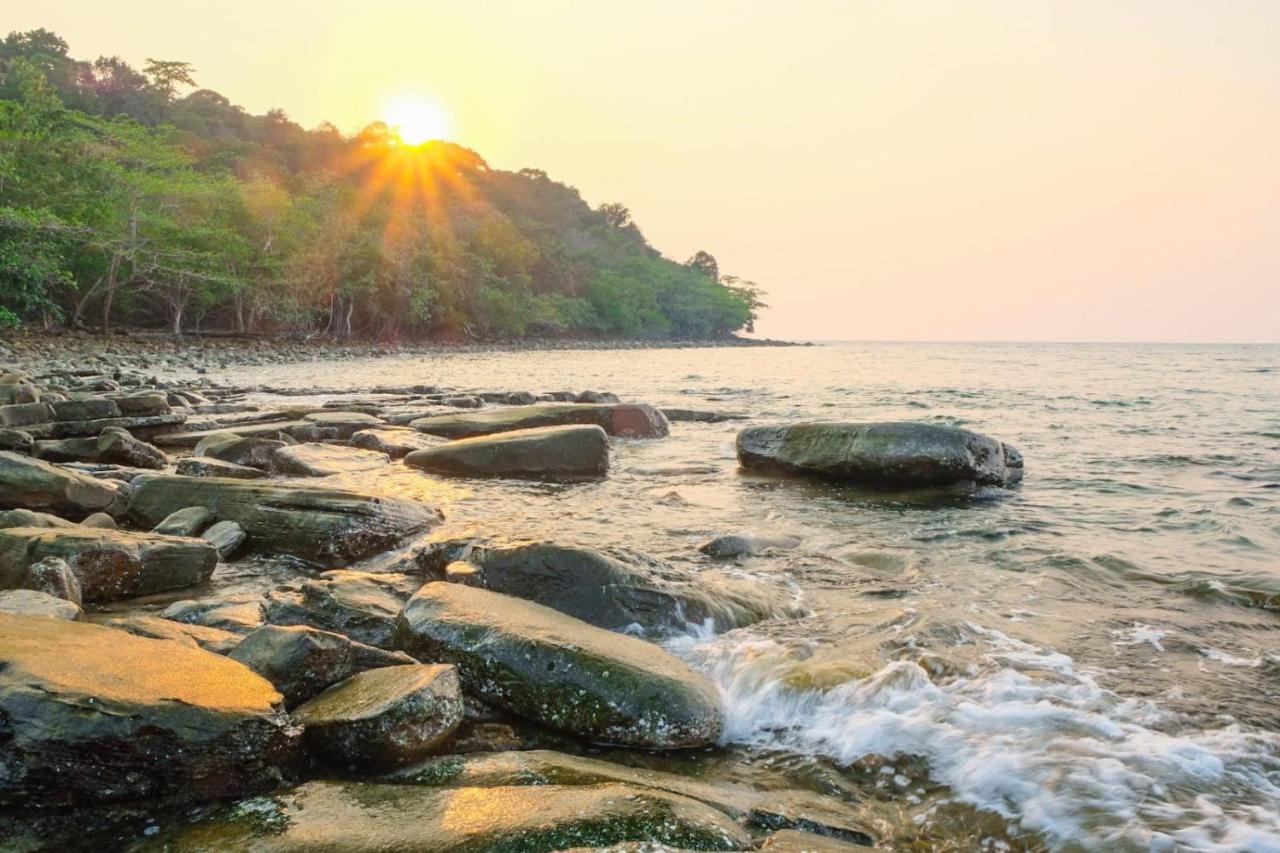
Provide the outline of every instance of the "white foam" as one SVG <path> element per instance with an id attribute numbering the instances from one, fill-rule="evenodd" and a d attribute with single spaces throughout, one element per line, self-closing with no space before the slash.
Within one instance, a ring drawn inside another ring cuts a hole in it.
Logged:
<path id="1" fill-rule="evenodd" d="M 727 711 L 726 741 L 828 756 L 847 763 L 868 755 L 924 757 L 934 779 L 949 786 L 953 797 L 1003 816 L 1016 828 L 1041 833 L 1054 847 L 1077 846 L 1089 849 L 1280 851 L 1280 735 L 1229 725 L 1214 729 L 1193 728 L 1146 701 L 1129 700 L 1103 689 L 1069 658 L 972 625 L 970 629 L 990 650 L 976 674 L 935 684 L 921 667 L 910 661 L 894 661 L 867 678 L 823 690 L 790 689 L 782 676 L 808 653 L 738 631 L 714 637 L 683 638 L 670 646 L 713 679 L 721 691 Z"/>

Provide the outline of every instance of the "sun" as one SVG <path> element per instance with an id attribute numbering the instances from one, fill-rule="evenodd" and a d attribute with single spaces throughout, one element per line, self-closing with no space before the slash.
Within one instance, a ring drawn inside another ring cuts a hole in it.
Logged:
<path id="1" fill-rule="evenodd" d="M 417 95 L 399 95 L 388 99 L 382 111 L 383 120 L 396 134 L 401 141 L 410 145 L 419 145 L 430 140 L 444 139 L 450 132 L 450 124 L 448 115 L 438 102 L 428 97 Z"/>

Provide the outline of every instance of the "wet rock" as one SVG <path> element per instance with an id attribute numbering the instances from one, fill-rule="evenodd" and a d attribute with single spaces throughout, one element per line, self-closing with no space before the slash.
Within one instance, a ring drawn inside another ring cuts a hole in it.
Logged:
<path id="1" fill-rule="evenodd" d="M 195 600 L 182 600 L 171 603 L 160 613 L 163 618 L 187 624 L 214 628 L 239 634 L 246 635 L 261 627 L 264 621 L 264 606 L 261 598 L 253 594 L 234 593 Z"/>
<path id="2" fill-rule="evenodd" d="M 78 421 L 120 417 L 122 413 L 114 401 L 107 398 L 95 398 L 91 397 L 58 401 L 50 404 L 53 411 L 55 420 L 64 421 Z"/>
<path id="3" fill-rule="evenodd" d="M 393 459 L 401 458 L 412 452 L 440 445 L 444 440 L 439 437 L 428 436 L 408 428 L 383 427 L 383 428 L 361 430 L 353 434 L 351 441 L 353 446 L 362 449 L 383 452 Z"/>
<path id="4" fill-rule="evenodd" d="M 266 472 L 259 469 L 214 459 L 198 457 L 188 457 L 178 461 L 175 467 L 175 472 L 179 475 L 193 477 L 215 477 L 235 479 L 262 479 L 268 476 Z"/>
<path id="5" fill-rule="evenodd" d="M 29 589 L 0 590 L 0 614 L 50 618 L 66 620 L 76 620 L 80 618 L 82 611 L 80 606 L 72 602 L 41 591 Z"/>
<path id="6" fill-rule="evenodd" d="M 276 625 L 306 625 L 343 634 L 360 643 L 386 649 L 395 648 L 396 622 L 407 600 L 421 585 L 421 580 L 404 574 L 376 574 L 357 571 L 337 570 L 323 573 L 319 578 L 301 581 L 294 589 L 279 589 L 269 594 L 265 603 L 267 621 Z"/>
<path id="7" fill-rule="evenodd" d="M 368 470 L 385 466 L 389 461 L 388 455 L 380 452 L 318 443 L 305 443 L 279 448 L 273 455 L 274 466 L 282 475 L 302 477 L 320 477 Z"/>
<path id="8" fill-rule="evenodd" d="M 80 582 L 85 603 L 104 602 L 190 586 L 208 579 L 217 563 L 217 552 L 211 544 L 202 540 L 77 526 L 66 528 L 11 528 L 0 530 L 0 589 L 20 586 L 29 566 L 50 556 L 65 560 Z"/>
<path id="9" fill-rule="evenodd" d="M 792 536 L 780 536 L 770 537 L 751 534 L 731 534 L 717 537 L 699 546 L 698 550 L 702 553 L 715 558 L 727 559 L 765 554 L 774 551 L 784 551 L 796 548 L 800 543 L 800 538 Z"/>
<path id="10" fill-rule="evenodd" d="M 699 746 L 715 742 L 724 725 L 715 689 L 705 678 L 655 644 L 600 629 L 541 605 L 462 585 L 437 582 L 427 584 L 410 599 L 397 623 L 396 644 L 418 659 L 458 664 L 466 691 L 472 695 L 541 724 L 598 743 L 665 749 Z"/>
<path id="11" fill-rule="evenodd" d="M 121 631 L 80 622 L 0 615 L 0 715 L 6 734 L 0 745 L 0 806 L 34 804 L 45 808 L 86 803 L 169 798 L 200 800 L 242 795 L 278 785 L 283 768 L 296 761 L 301 732 L 289 722 L 278 693 L 265 680 L 237 662 L 176 643 L 136 637 Z"/>
<path id="12" fill-rule="evenodd" d="M 119 484 L 97 479 L 14 453 L 0 451 L 0 508 L 22 508 L 26 510 L 43 510 L 75 520 L 102 510 L 116 516 L 124 506 L 125 496 Z"/>
<path id="13" fill-rule="evenodd" d="M 237 647 L 242 638 L 239 634 L 218 628 L 180 622 L 160 617 L 140 614 L 121 617 L 110 617 L 101 622 L 104 626 L 124 631 L 140 637 L 173 641 L 189 647 L 200 648 L 219 654 L 227 654 Z"/>
<path id="14" fill-rule="evenodd" d="M 483 586 L 483 578 L 478 568 L 470 562 L 455 560 L 446 565 L 444 571 L 444 580 L 453 583 L 460 583 L 471 586 Z"/>
<path id="15" fill-rule="evenodd" d="M 247 540 L 247 535 L 242 527 L 234 521 L 220 521 L 207 528 L 200 536 L 214 545 L 221 559 L 226 560 L 235 555 Z"/>
<path id="16" fill-rule="evenodd" d="M 843 482 L 873 486 L 920 487 L 962 484 L 1008 486 L 1017 483 L 1023 475 L 1023 456 L 1013 447 L 986 436 L 958 428 L 919 423 L 889 422 L 881 423 L 805 423 L 786 426 L 751 427 L 740 432 L 737 441 L 738 458 L 742 467 L 772 472 L 814 475 Z"/>
<path id="17" fill-rule="evenodd" d="M 164 535 L 190 537 L 198 536 L 202 532 L 216 520 L 216 516 L 208 508 L 201 506 L 191 506 L 173 512 L 152 528 L 152 532 Z"/>
<path id="18" fill-rule="evenodd" d="M 377 497 L 348 491 L 309 486 L 215 478 L 199 478 L 157 475 L 138 484 L 129 502 L 127 516 L 140 526 L 154 526 L 176 507 L 199 505 L 208 507 L 220 520 L 235 521 L 246 531 L 250 547 L 268 552 L 289 554 L 320 566 L 344 565 L 386 549 L 414 533 L 418 533 L 439 522 L 442 514 L 432 507 L 412 501 Z"/>
<path id="19" fill-rule="evenodd" d="M 15 429 L 0 429 L 0 451 L 11 451 L 21 453 L 30 453 L 34 444 L 33 438 L 29 432 Z"/>
<path id="20" fill-rule="evenodd" d="M 673 408 L 662 408 L 663 412 L 670 422 L 717 423 L 736 420 L 744 420 L 748 417 L 744 414 Z"/>
<path id="21" fill-rule="evenodd" d="M 320 430 L 327 430 L 338 440 L 347 441 L 351 439 L 355 432 L 375 427 L 383 424 L 382 419 L 373 415 L 357 412 L 315 412 L 305 415 L 302 420 Z M 306 440 L 299 430 L 290 430 L 296 437 Z"/>
<path id="22" fill-rule="evenodd" d="M 86 517 L 81 523 L 82 526 L 87 527 L 111 530 L 119 529 L 114 518 L 105 513 L 99 512 Z"/>
<path id="23" fill-rule="evenodd" d="M 265 677 L 283 694 L 287 707 L 292 708 L 333 685 L 367 669 L 415 663 L 413 659 L 403 653 L 387 651 L 358 643 L 341 634 L 303 626 L 265 625 L 246 636 L 231 656 Z"/>
<path id="24" fill-rule="evenodd" d="M 363 766 L 386 766 L 409 763 L 432 753 L 458 727 L 464 713 L 456 669 L 448 665 L 414 664 L 368 670 L 336 684 L 298 708 L 292 718 L 306 727 L 305 737 L 308 749 L 333 762 Z"/>
<path id="25" fill-rule="evenodd" d="M 75 523 L 47 513 L 36 512 L 24 509 L 14 509 L 0 512 L 0 529 L 14 527 L 74 527 Z"/>
<path id="26" fill-rule="evenodd" d="M 270 468 L 276 451 L 286 446 L 282 441 L 256 436 L 244 436 L 229 432 L 213 433 L 202 438 L 193 450 L 193 456 L 209 458 L 238 465 L 266 470 Z"/>
<path id="27" fill-rule="evenodd" d="M 406 464 L 432 473 L 456 476 L 538 478 L 603 476 L 607 471 L 609 463 L 609 443 L 607 434 L 599 426 L 587 425 L 524 429 L 452 441 L 429 449 L 414 451 L 405 457 Z"/>
<path id="28" fill-rule="evenodd" d="M 158 470 L 163 469 L 168 465 L 168 457 L 156 447 L 135 438 L 127 431 L 116 427 L 110 427 L 103 430 L 96 442 L 97 460 L 104 463 Z"/>
<path id="29" fill-rule="evenodd" d="M 262 852 L 310 849 L 343 850 L 421 850 L 436 853 L 468 853 L 472 851 L 555 851 L 576 846 L 600 847 L 632 840 L 699 850 L 746 850 L 752 846 L 748 835 L 725 815 L 695 801 L 667 793 L 619 785 L 579 786 L 540 786 L 444 789 L 351 782 L 310 782 L 293 790 L 233 806 L 211 819 L 148 842 L 141 850 L 179 849 L 192 852 L 249 849 Z"/>
<path id="30" fill-rule="evenodd" d="M 154 441 L 159 447 L 194 448 L 205 439 L 215 435 L 230 433 L 246 438 L 272 436 L 281 431 L 290 431 L 305 424 L 301 421 L 281 418 L 277 420 L 231 425 L 223 425 L 216 428 L 169 433 L 155 437 Z"/>
<path id="31" fill-rule="evenodd" d="M 452 438 L 465 438 L 536 427 L 593 424 L 602 428 L 610 435 L 633 438 L 657 438 L 669 435 L 669 424 L 661 412 L 648 405 L 629 405 L 542 404 L 538 405 L 496 409 L 464 414 L 432 416 L 411 421 L 410 426 L 422 432 Z"/>
<path id="32" fill-rule="evenodd" d="M 82 590 L 79 580 L 66 561 L 57 557 L 49 557 L 30 563 L 20 584 L 22 588 L 39 591 L 71 602 L 79 607 L 83 602 Z"/>
<path id="33" fill-rule="evenodd" d="M 780 830 L 767 837 L 759 849 L 776 853 L 855 853 L 859 851 L 874 853 L 874 848 L 863 844 L 853 843 L 798 830 Z"/>
<path id="34" fill-rule="evenodd" d="M 730 630 L 773 617 L 796 614 L 786 591 L 764 584 L 707 575 L 692 576 L 660 561 L 632 552 L 618 550 L 610 554 L 578 547 L 542 542 L 508 546 L 476 546 L 466 551 L 466 559 L 478 568 L 478 577 L 472 585 L 534 601 L 603 628 L 618 631 L 639 629 L 658 635 L 685 632 L 692 625 L 711 624 L 716 631 Z"/>

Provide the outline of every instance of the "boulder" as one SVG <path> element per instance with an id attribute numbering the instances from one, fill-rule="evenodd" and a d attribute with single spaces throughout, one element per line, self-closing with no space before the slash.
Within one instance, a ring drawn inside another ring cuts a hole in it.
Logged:
<path id="1" fill-rule="evenodd" d="M 208 528 L 199 536 L 214 545 L 217 550 L 220 559 L 227 560 L 234 556 L 247 540 L 247 535 L 242 527 L 234 521 L 224 521 L 216 522 Z"/>
<path id="2" fill-rule="evenodd" d="M 168 414 L 172 411 L 165 393 L 157 391 L 145 391 L 114 398 L 120 413 L 125 416 L 150 416 Z"/>
<path id="3" fill-rule="evenodd" d="M 244 436 L 229 432 L 221 432 L 207 435 L 198 442 L 193 451 L 193 455 L 265 470 L 270 468 L 276 450 L 285 446 L 284 442 L 258 436 Z"/>
<path id="4" fill-rule="evenodd" d="M 544 542 L 507 546 L 475 546 L 468 550 L 467 559 L 479 572 L 469 584 L 536 602 L 592 624 L 615 631 L 629 631 L 638 627 L 648 634 L 663 635 L 687 632 L 691 626 L 709 625 L 719 633 L 773 617 L 798 615 L 789 591 L 762 583 L 680 571 L 659 560 L 620 549 L 607 554 L 589 549 Z"/>
<path id="5" fill-rule="evenodd" d="M 78 607 L 83 603 L 82 589 L 79 580 L 67 562 L 59 557 L 48 557 L 30 564 L 20 584 L 22 588 L 42 592 L 65 600 L 74 604 Z"/>
<path id="6" fill-rule="evenodd" d="M 198 536 L 202 532 L 216 520 L 216 516 L 207 508 L 202 506 L 191 506 L 173 512 L 152 528 L 152 532 L 164 535 L 190 537 Z"/>
<path id="7" fill-rule="evenodd" d="M 209 579 L 218 561 L 216 549 L 205 540 L 163 536 L 155 534 L 77 526 L 66 528 L 8 528 L 0 531 L 0 589 L 23 586 L 30 566 L 49 557 L 64 559 L 80 583 L 84 603 L 99 603 L 191 586 Z"/>
<path id="8" fill-rule="evenodd" d="M 619 785 L 474 788 L 436 788 L 351 782 L 311 782 L 292 790 L 227 808 L 210 819 L 149 840 L 138 849 L 220 853 L 228 849 L 264 852 L 295 850 L 390 851 L 420 850 L 435 853 L 474 853 L 478 851 L 521 851 L 525 853 L 547 853 L 577 846 L 600 847 L 631 841 L 688 849 L 733 851 L 750 849 L 750 837 L 728 817 L 696 801 L 663 792 Z"/>
<path id="9" fill-rule="evenodd" d="M 30 589 L 0 590 L 0 614 L 50 618 L 66 620 L 78 620 L 83 612 L 80 606 L 65 599 L 43 592 Z"/>
<path id="10" fill-rule="evenodd" d="M 548 727 L 598 743 L 663 750 L 713 744 L 723 728 L 723 717 L 715 688 L 702 676 L 657 645 L 601 629 L 541 605 L 458 584 L 433 581 L 412 596 L 397 624 L 396 644 L 418 659 L 458 664 L 467 693 Z"/>
<path id="11" fill-rule="evenodd" d="M 414 663 L 413 659 L 403 653 L 386 651 L 356 642 L 341 634 L 303 626 L 266 625 L 247 635 L 230 655 L 271 681 L 285 698 L 286 707 L 292 708 L 333 685 L 367 669 Z"/>
<path id="12" fill-rule="evenodd" d="M 390 766 L 409 763 L 432 753 L 457 728 L 463 717 L 463 706 L 456 669 L 448 665 L 414 664 L 366 670 L 329 688 L 293 711 L 293 719 L 304 726 L 306 743 L 311 751 L 335 763 L 363 766 Z"/>
<path id="13" fill-rule="evenodd" d="M 766 426 L 747 428 L 738 434 L 737 451 L 740 464 L 745 468 L 772 472 L 812 475 L 843 482 L 877 487 L 990 486 L 1011 486 L 1023 478 L 1023 457 L 1014 447 L 986 436 L 954 427 L 904 422 L 876 423 L 803 423 L 785 426 Z"/>
<path id="14" fill-rule="evenodd" d="M 265 605 L 266 620 L 273 625 L 306 625 L 343 634 L 360 643 L 384 649 L 394 649 L 396 623 L 406 601 L 421 585 L 421 580 L 407 575 L 388 573 L 378 574 L 356 571 L 336 570 L 323 573 L 319 578 L 304 580 L 290 588 L 277 589 L 268 594 Z"/>
<path id="15" fill-rule="evenodd" d="M 0 616 L 0 715 L 6 734 L 0 745 L 0 806 L 35 805 L 43 807 L 170 798 L 201 800 L 242 795 L 273 787 L 298 755 L 301 731 L 290 723 L 278 693 L 265 680 L 235 661 L 173 642 L 145 639 L 98 625 L 43 618 Z"/>
<path id="16" fill-rule="evenodd" d="M 429 436 L 406 427 L 395 428 L 387 426 L 381 428 L 361 430 L 353 434 L 351 441 L 353 446 L 361 449 L 383 452 L 393 459 L 401 458 L 414 451 L 425 449 L 439 445 L 445 440 L 439 437 Z"/>
<path id="17" fill-rule="evenodd" d="M 425 433 L 452 438 L 464 438 L 536 427 L 592 424 L 601 427 L 608 435 L 632 438 L 657 438 L 669 435 L 669 424 L 661 412 L 648 405 L 539 404 L 466 413 L 431 416 L 411 421 L 410 427 Z"/>
<path id="18" fill-rule="evenodd" d="M 100 480 L 15 453 L 0 451 L 0 509 L 15 508 L 46 511 L 77 520 L 100 510 L 116 515 L 123 509 L 127 497 L 120 485 L 112 481 Z"/>
<path id="19" fill-rule="evenodd" d="M 163 469 L 168 465 L 168 457 L 161 451 L 152 445 L 134 438 L 128 431 L 117 427 L 109 427 L 103 430 L 96 443 L 97 460 L 104 463 L 158 470 Z"/>
<path id="20" fill-rule="evenodd" d="M 302 443 L 277 449 L 273 457 L 274 467 L 283 475 L 300 477 L 320 477 L 368 470 L 385 466 L 390 461 L 386 453 L 319 443 Z"/>
<path id="21" fill-rule="evenodd" d="M 193 477 L 217 477 L 235 479 L 262 479 L 268 476 L 267 472 L 259 469 L 214 459 L 201 457 L 188 457 L 178 461 L 175 467 L 175 472 L 179 475 Z"/>
<path id="22" fill-rule="evenodd" d="M 107 618 L 100 624 L 141 637 L 174 641 L 183 645 L 225 655 L 235 649 L 241 641 L 241 636 L 230 631 L 201 625 L 189 624 L 160 617 L 140 614 Z"/>
<path id="23" fill-rule="evenodd" d="M 99 512 L 86 517 L 80 524 L 85 527 L 113 530 L 118 529 L 118 525 L 113 517 L 105 513 Z"/>
<path id="24" fill-rule="evenodd" d="M 620 402 L 619 397 L 611 392 L 603 392 L 587 390 L 579 393 L 575 397 L 575 402 L 579 403 L 594 404 L 616 404 Z"/>
<path id="25" fill-rule="evenodd" d="M 605 431 L 597 425 L 534 428 L 457 440 L 431 448 L 412 452 L 405 457 L 406 464 L 436 474 L 477 477 L 514 477 L 541 478 L 602 476 L 607 472 L 609 463 L 609 441 Z"/>
<path id="26" fill-rule="evenodd" d="M 154 527 L 176 507 L 207 506 L 220 520 L 236 522 L 246 531 L 250 547 L 268 552 L 288 554 L 321 566 L 345 565 L 386 548 L 439 522 L 442 516 L 437 509 L 414 501 L 376 497 L 354 492 L 310 486 L 229 479 L 155 475 L 137 484 L 128 505 L 127 516 L 140 526 Z"/>

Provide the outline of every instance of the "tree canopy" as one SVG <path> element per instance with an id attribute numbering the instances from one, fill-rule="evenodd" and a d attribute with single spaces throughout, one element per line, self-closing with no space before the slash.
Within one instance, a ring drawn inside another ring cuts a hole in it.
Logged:
<path id="1" fill-rule="evenodd" d="M 701 251 L 685 265 L 669 260 L 648 244 L 625 205 L 608 203 L 593 210 L 579 194 L 537 169 L 497 170 L 474 151 L 443 141 L 407 146 L 380 122 L 347 137 L 328 123 L 306 131 L 279 109 L 255 116 L 197 83 L 195 68 L 185 61 L 149 59 L 141 72 L 117 57 L 74 60 L 65 41 L 47 30 L 10 33 L 0 44 L 0 325 L 28 322 L 109 328 L 113 322 L 187 330 L 225 329 L 377 338 L 575 336 L 710 339 L 750 327 L 761 304 L 756 286 L 721 274 L 713 256 Z"/>

